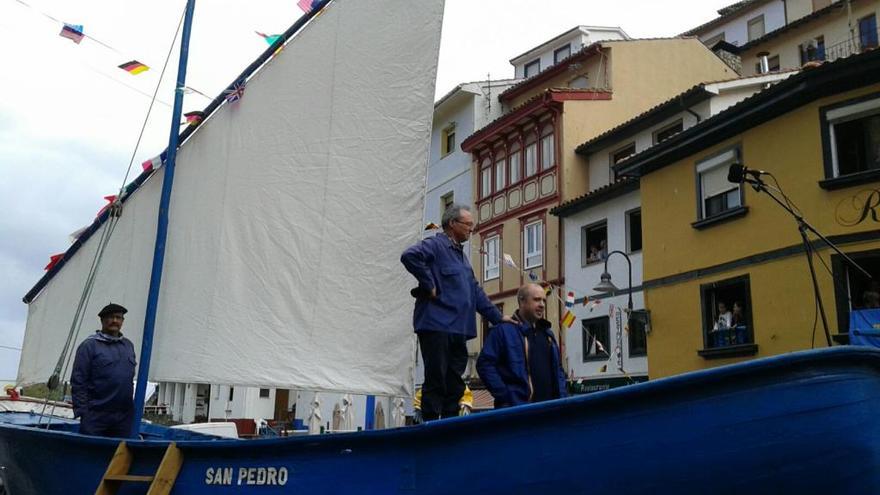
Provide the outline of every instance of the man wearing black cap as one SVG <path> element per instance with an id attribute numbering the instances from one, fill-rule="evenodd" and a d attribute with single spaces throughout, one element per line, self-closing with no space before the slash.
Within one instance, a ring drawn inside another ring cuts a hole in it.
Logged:
<path id="1" fill-rule="evenodd" d="M 102 328 L 82 342 L 77 350 L 71 380 L 74 415 L 80 418 L 80 433 L 100 436 L 127 437 L 131 430 L 134 409 L 133 400 L 133 383 L 136 361 L 133 343 L 120 333 L 127 309 L 120 305 L 111 303 L 99 312 Z"/>

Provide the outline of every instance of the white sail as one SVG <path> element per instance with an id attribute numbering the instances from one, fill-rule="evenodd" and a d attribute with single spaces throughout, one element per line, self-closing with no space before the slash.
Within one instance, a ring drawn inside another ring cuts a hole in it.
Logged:
<path id="1" fill-rule="evenodd" d="M 153 381 L 231 384 L 388 395 L 410 394 L 414 347 L 411 326 L 412 300 L 408 292 L 413 282 L 397 261 L 401 251 L 419 238 L 443 0 L 337 0 L 292 40 L 273 60 L 249 81 L 242 101 L 220 109 L 181 147 L 178 156 L 150 376 Z M 85 328 L 97 327 L 96 311 L 111 300 L 130 308 L 123 331 L 139 348 L 155 233 L 158 198 L 164 169 L 158 170 L 128 201 L 104 258 L 87 312 Z M 20 383 L 42 382 L 50 375 L 66 335 L 99 235 L 95 234 L 74 254 L 31 303 L 19 374 Z"/>

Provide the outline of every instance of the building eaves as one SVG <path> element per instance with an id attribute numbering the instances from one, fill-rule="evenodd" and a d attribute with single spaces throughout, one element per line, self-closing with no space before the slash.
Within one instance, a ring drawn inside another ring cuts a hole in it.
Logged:
<path id="1" fill-rule="evenodd" d="M 762 44 L 779 36 L 797 29 L 818 19 L 826 16 L 840 9 L 845 9 L 845 2 L 841 1 L 839 2 L 835 1 L 828 6 L 785 25 L 764 35 L 764 36 L 748 42 L 739 47 L 738 54 Z M 851 0 L 857 2 L 860 0 Z"/>
<path id="2" fill-rule="evenodd" d="M 718 10 L 719 17 L 718 17 L 696 27 L 682 33 L 682 36 L 695 36 L 706 30 L 713 28 L 728 21 L 733 17 L 750 7 L 757 6 L 766 3 L 771 0 L 745 0 L 733 4 Z"/>
<path id="3" fill-rule="evenodd" d="M 548 47 L 578 31 L 582 32 L 593 31 L 618 31 L 624 34 L 625 38 L 629 38 L 620 26 L 595 26 L 579 25 L 571 29 L 560 34 L 549 40 L 531 48 L 528 50 L 510 59 L 509 62 L 514 66 L 520 58 L 521 59 L 532 52 L 541 51 L 546 47 Z"/>
<path id="4" fill-rule="evenodd" d="M 448 92 L 439 98 L 434 104 L 435 111 L 447 101 L 457 94 L 459 92 L 465 91 L 472 94 L 480 94 L 481 90 L 489 85 L 497 84 L 499 86 L 506 86 L 514 83 L 519 80 L 515 78 L 510 79 L 488 80 L 465 82 L 459 84 L 454 87 Z M 477 87 L 474 90 L 468 89 L 475 86 Z"/>
<path id="5" fill-rule="evenodd" d="M 687 157 L 719 142 L 735 136 L 817 99 L 852 90 L 872 84 L 880 83 L 880 50 L 872 50 L 807 69 L 747 98 L 712 117 L 705 120 L 660 143 L 626 159 L 613 167 L 621 175 L 641 176 Z"/>
<path id="6" fill-rule="evenodd" d="M 535 95 L 473 133 L 462 142 L 461 149 L 466 152 L 470 151 L 480 143 L 489 137 L 518 121 L 522 118 L 532 113 L 539 108 L 559 105 L 566 100 L 610 100 L 612 96 L 612 91 L 605 89 L 548 88 L 544 91 Z"/>
<path id="7" fill-rule="evenodd" d="M 569 64 L 579 60 L 584 60 L 598 53 L 608 45 L 620 43 L 627 43 L 664 40 L 675 40 L 684 38 L 682 37 L 654 37 L 652 38 L 636 38 L 620 40 L 607 40 L 599 41 L 583 47 L 582 49 L 576 52 L 554 64 L 544 69 L 535 75 L 525 79 L 507 89 L 498 96 L 499 101 L 505 101 L 511 99 L 532 87 L 542 81 L 548 80 L 562 72 L 568 68 Z"/>
<path id="8" fill-rule="evenodd" d="M 601 50 L 603 42 L 597 42 L 586 46 L 562 60 L 546 68 L 533 76 L 524 79 L 501 93 L 498 97 L 499 101 L 505 101 L 510 99 L 521 93 L 533 85 L 537 82 L 549 79 L 566 69 L 569 63 L 588 58 Z"/>
<path id="9" fill-rule="evenodd" d="M 569 216 L 589 208 L 629 193 L 638 190 L 640 184 L 638 178 L 623 178 L 563 203 L 549 210 L 550 213 L 561 218 Z"/>
<path id="10" fill-rule="evenodd" d="M 596 136 L 576 147 L 575 152 L 582 155 L 586 155 L 611 144 L 616 140 L 654 125 L 667 118 L 673 114 L 686 109 L 702 101 L 711 98 L 712 94 L 704 89 L 705 84 L 699 84 L 655 106 L 631 119 Z"/>
<path id="11" fill-rule="evenodd" d="M 332 0 L 319 0 L 318 4 L 313 6 L 312 10 L 296 20 L 280 37 L 277 41 L 267 48 L 250 64 L 213 100 L 205 107 L 203 121 L 208 118 L 223 105 L 228 94 L 234 89 L 235 85 L 246 80 L 260 69 L 289 39 L 293 37 L 314 18 L 319 15 Z M 91 224 L 66 251 L 60 261 L 44 274 L 23 298 L 23 302 L 27 304 L 34 300 L 48 283 L 84 244 L 109 218 L 109 207 L 100 215 Z M 153 170 L 143 172 L 125 187 L 124 192 L 119 200 L 124 204 L 139 187 L 152 175 Z M 188 125 L 179 135 L 179 146 L 182 146 L 185 142 L 200 126 Z"/>

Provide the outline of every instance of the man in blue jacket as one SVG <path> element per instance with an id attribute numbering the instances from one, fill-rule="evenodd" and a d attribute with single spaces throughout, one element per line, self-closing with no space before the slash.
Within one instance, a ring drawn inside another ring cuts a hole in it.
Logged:
<path id="1" fill-rule="evenodd" d="M 463 243 L 468 240 L 474 227 L 473 218 L 468 206 L 453 204 L 442 215 L 443 232 L 420 242 L 404 251 L 400 260 L 406 268 L 418 281 L 418 286 L 410 292 L 416 299 L 414 314 L 414 329 L 418 336 L 425 371 L 421 403 L 422 418 L 426 421 L 459 415 L 459 399 L 466 388 L 462 375 L 466 369 L 468 356 L 466 340 L 476 337 L 475 311 L 494 324 L 504 321 L 514 321 L 509 317 L 504 317 L 490 301 L 478 283 L 463 250 Z"/>
<path id="2" fill-rule="evenodd" d="M 477 371 L 495 400 L 495 408 L 500 408 L 554 399 L 567 396 L 566 379 L 560 360 L 560 353 L 549 322 L 544 318 L 546 302 L 546 292 L 540 285 L 528 284 L 521 287 L 518 292 L 518 309 L 516 314 L 520 322 L 503 323 L 493 328 L 486 339 L 477 362 Z"/>
<path id="3" fill-rule="evenodd" d="M 127 310 L 123 306 L 111 303 L 99 312 L 102 328 L 79 345 L 76 354 L 71 379 L 73 407 L 75 417 L 80 417 L 80 433 L 100 436 L 127 437 L 131 431 L 134 410 L 133 401 L 133 383 L 136 361 L 133 343 L 121 334 L 121 330 Z"/>

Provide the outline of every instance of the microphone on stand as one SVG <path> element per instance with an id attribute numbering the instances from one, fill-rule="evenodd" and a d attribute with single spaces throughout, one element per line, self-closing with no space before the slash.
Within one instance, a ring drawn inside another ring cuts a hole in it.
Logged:
<path id="1" fill-rule="evenodd" d="M 734 183 L 741 184 L 745 182 L 755 185 L 760 184 L 760 176 L 768 173 L 762 170 L 755 170 L 749 169 L 740 163 L 736 162 L 730 165 L 727 178 L 729 182 Z M 748 174 L 753 178 L 746 178 Z"/>

